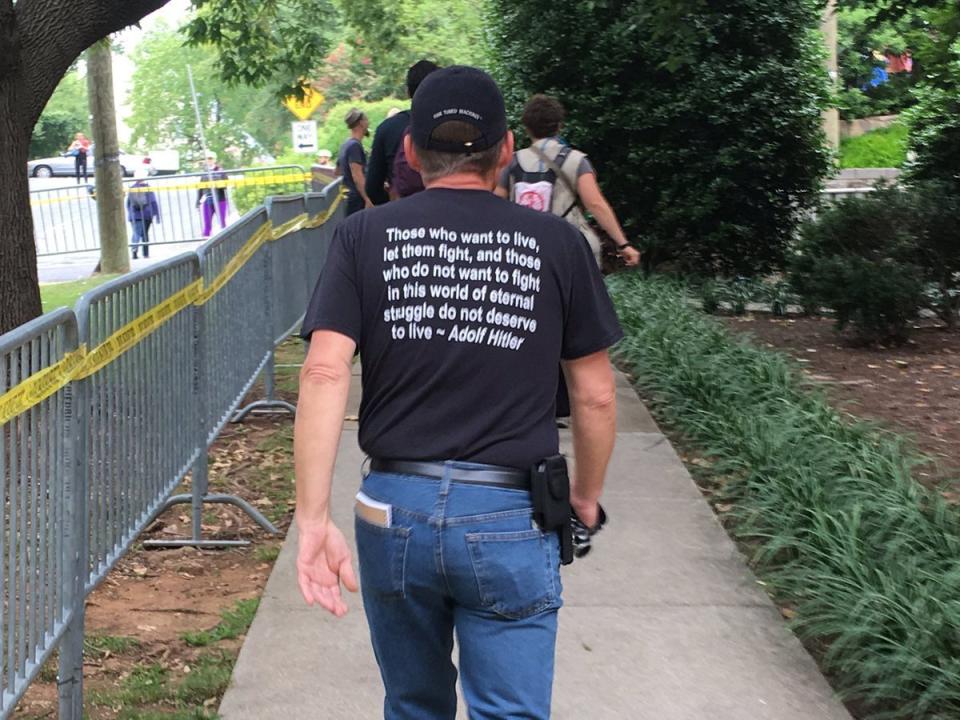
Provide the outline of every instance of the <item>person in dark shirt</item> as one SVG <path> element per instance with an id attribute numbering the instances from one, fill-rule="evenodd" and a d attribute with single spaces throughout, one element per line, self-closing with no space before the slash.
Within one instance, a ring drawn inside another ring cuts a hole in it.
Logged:
<path id="1" fill-rule="evenodd" d="M 402 110 L 381 123 L 375 132 L 366 177 L 366 194 L 375 205 L 381 205 L 392 199 L 386 188 L 390 181 L 395 157 L 405 131 L 410 123 L 410 111 Z M 408 96 L 412 99 L 420 84 L 428 75 L 438 69 L 437 64 L 423 58 L 408 69 L 406 80 Z"/>
<path id="2" fill-rule="evenodd" d="M 301 379 L 294 443 L 297 483 L 298 583 L 305 600 L 341 617 L 348 610 L 339 586 L 355 591 L 358 585 L 345 537 L 330 519 L 331 483 L 356 351 L 363 359 L 358 441 L 371 460 L 355 504 L 355 528 L 365 611 L 385 690 L 385 719 L 450 720 L 456 716 L 456 671 L 451 656 L 456 632 L 463 693 L 472 718 L 549 719 L 558 611 L 561 605 L 559 533 L 543 530 L 533 519 L 534 466 L 559 454 L 559 437 L 554 423 L 555 393 L 561 361 L 572 392 L 575 465 L 568 501 L 581 521 L 593 530 L 601 524 L 599 501 L 615 435 L 615 386 L 607 349 L 623 337 L 614 310 L 583 234 L 563 219 L 502 201 L 491 192 L 514 152 L 501 93 L 490 76 L 474 68 L 455 66 L 430 74 L 415 93 L 404 151 L 427 185 L 424 192 L 351 216 L 337 226 L 323 270 L 307 310 L 301 334 L 311 342 Z"/>
<path id="3" fill-rule="evenodd" d="M 365 180 L 366 154 L 361 141 L 369 135 L 369 120 L 365 113 L 355 108 L 349 111 L 345 118 L 346 125 L 351 130 L 351 135 L 341 146 L 338 153 L 337 170 L 339 174 L 343 176 L 343 182 L 348 192 L 346 199 L 346 216 L 373 205 L 365 192 Z"/>

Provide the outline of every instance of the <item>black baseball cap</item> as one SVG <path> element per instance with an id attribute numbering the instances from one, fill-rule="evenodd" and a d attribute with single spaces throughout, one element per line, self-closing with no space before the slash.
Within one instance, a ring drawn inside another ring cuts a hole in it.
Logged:
<path id="1" fill-rule="evenodd" d="M 443 152 L 466 153 L 483 151 L 493 146 L 503 138 L 507 131 L 507 124 L 504 101 L 500 91 L 492 77 L 480 69 L 467 66 L 451 66 L 431 73 L 423 80 L 412 99 L 411 122 L 411 137 L 418 148 Z M 433 139 L 433 133 L 440 126 L 449 121 L 461 121 L 474 126 L 479 132 L 478 137 L 470 142 L 458 143 L 444 142 Z"/>

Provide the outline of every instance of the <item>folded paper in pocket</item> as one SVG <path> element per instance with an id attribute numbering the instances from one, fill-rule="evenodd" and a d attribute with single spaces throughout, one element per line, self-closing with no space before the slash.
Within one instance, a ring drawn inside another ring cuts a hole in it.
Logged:
<path id="1" fill-rule="evenodd" d="M 361 491 L 356 494 L 355 512 L 358 517 L 373 525 L 381 527 L 388 528 L 392 526 L 392 506 L 369 498 L 366 494 Z"/>

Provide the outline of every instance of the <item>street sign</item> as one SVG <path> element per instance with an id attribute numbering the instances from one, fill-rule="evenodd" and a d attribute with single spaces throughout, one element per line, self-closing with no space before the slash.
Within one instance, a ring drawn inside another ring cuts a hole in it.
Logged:
<path id="1" fill-rule="evenodd" d="M 292 129 L 293 147 L 296 152 L 307 153 L 316 153 L 318 149 L 317 142 L 317 125 L 316 121 L 297 121 L 291 123 Z"/>
<path id="2" fill-rule="evenodd" d="M 306 86 L 303 98 L 299 100 L 295 95 L 288 96 L 283 100 L 283 104 L 301 121 L 307 120 L 324 101 L 324 95 Z"/>

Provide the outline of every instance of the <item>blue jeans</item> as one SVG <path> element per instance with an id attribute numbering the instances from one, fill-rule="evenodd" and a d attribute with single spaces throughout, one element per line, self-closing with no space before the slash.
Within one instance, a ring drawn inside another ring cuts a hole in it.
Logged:
<path id="1" fill-rule="evenodd" d="M 363 480 L 362 491 L 373 500 L 392 505 L 391 528 L 381 527 L 359 517 L 355 520 L 363 601 L 385 689 L 384 720 L 453 720 L 456 713 L 456 670 L 451 659 L 454 629 L 459 643 L 461 684 L 471 720 L 546 720 L 550 714 L 558 608 L 562 605 L 557 535 L 545 535 L 533 523 L 528 492 L 404 475 L 372 473 Z M 451 466 L 470 467 L 464 463 L 447 463 Z"/>

